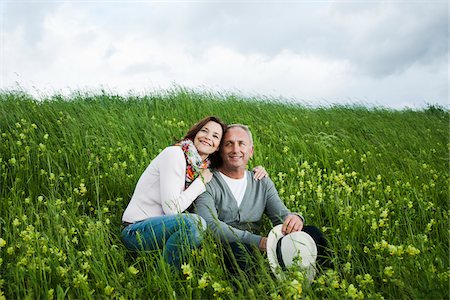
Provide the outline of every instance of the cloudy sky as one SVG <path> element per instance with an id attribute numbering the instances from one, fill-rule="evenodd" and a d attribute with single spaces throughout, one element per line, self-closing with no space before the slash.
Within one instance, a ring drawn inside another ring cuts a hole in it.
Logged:
<path id="1" fill-rule="evenodd" d="M 311 104 L 354 103 L 399 108 L 420 108 L 430 103 L 448 107 L 448 22 L 449 8 L 447 0 L 411 1 L 181 1 L 2 1 L 0 3 L 1 23 L 0 64 L 0 89 L 11 89 L 20 87 L 34 94 L 46 95 L 58 92 L 66 93 L 78 90 L 98 91 L 102 88 L 125 95 L 131 90 L 135 95 L 180 86 L 223 93 L 231 92 L 247 96 L 260 95 Z"/>

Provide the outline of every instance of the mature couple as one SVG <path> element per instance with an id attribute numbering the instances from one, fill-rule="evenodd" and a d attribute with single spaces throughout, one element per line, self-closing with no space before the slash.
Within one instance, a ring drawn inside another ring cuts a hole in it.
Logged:
<path id="1" fill-rule="evenodd" d="M 130 202 L 123 215 L 122 239 L 126 247 L 132 250 L 151 250 L 162 249 L 164 257 L 169 264 L 179 267 L 191 248 L 199 246 L 207 226 L 225 243 L 229 244 L 240 267 L 245 268 L 247 263 L 243 258 L 252 253 L 252 246 L 257 246 L 262 252 L 266 250 L 267 237 L 259 236 L 260 224 L 264 213 L 268 215 L 274 225 L 282 224 L 283 235 L 302 230 L 318 231 L 316 227 L 305 226 L 303 217 L 288 210 L 279 197 L 274 185 L 263 168 L 257 167 L 252 172 L 246 170 L 246 166 L 253 153 L 253 144 L 251 132 L 246 126 L 238 124 L 227 126 L 217 117 L 206 117 L 193 126 L 180 142 L 163 150 L 150 164 L 140 178 Z M 326 242 L 319 234 L 318 247 L 319 253 L 324 250 Z M 188 213 L 187 209 L 195 206 L 195 213 Z"/>

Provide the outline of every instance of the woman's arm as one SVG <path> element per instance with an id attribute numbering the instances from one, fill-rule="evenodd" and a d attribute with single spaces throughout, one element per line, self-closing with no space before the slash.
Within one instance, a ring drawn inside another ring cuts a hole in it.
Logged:
<path id="1" fill-rule="evenodd" d="M 194 180 L 189 187 L 185 190 L 186 163 L 184 155 L 180 147 L 175 147 L 165 148 L 161 156 L 160 173 L 160 189 L 162 209 L 166 215 L 171 215 L 183 212 L 187 209 L 198 196 L 206 190 L 205 185 L 200 177 Z"/>

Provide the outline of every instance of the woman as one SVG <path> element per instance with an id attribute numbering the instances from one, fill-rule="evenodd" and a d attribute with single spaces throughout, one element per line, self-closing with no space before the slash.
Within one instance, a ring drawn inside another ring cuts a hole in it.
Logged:
<path id="1" fill-rule="evenodd" d="M 200 194 L 206 190 L 205 186 L 212 178 L 212 174 L 208 168 L 212 160 L 218 157 L 218 150 L 226 125 L 218 117 L 210 116 L 201 120 L 193 126 L 180 142 L 163 150 L 150 164 L 141 176 L 137 184 L 133 195 L 123 215 L 122 220 L 124 227 L 122 231 L 122 239 L 126 247 L 132 250 L 152 250 L 163 249 L 163 256 L 168 263 L 180 268 L 184 248 L 190 249 L 199 245 L 202 238 L 201 232 L 206 229 L 206 223 L 200 216 L 184 212 Z M 255 177 L 260 178 L 268 175 L 263 168 L 255 172 Z"/>

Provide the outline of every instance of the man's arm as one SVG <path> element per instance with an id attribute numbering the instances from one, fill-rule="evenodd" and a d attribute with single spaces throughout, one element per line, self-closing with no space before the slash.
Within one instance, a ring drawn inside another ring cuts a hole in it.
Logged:
<path id="1" fill-rule="evenodd" d="M 266 212 L 269 217 L 274 225 L 277 225 L 283 223 L 283 227 L 282 232 L 286 234 L 296 231 L 300 231 L 303 227 L 304 219 L 300 214 L 296 213 L 291 213 L 286 207 L 280 198 L 276 189 L 272 181 L 267 178 L 266 181 Z"/>
<path id="2" fill-rule="evenodd" d="M 220 237 L 222 241 L 230 242 L 241 242 L 259 247 L 261 236 L 252 233 L 248 231 L 238 229 L 233 227 L 218 219 L 218 215 L 217 210 L 214 203 L 214 199 L 210 192 L 207 191 L 202 194 L 196 199 L 195 204 L 197 214 L 204 218 L 208 225 L 216 235 Z"/>

